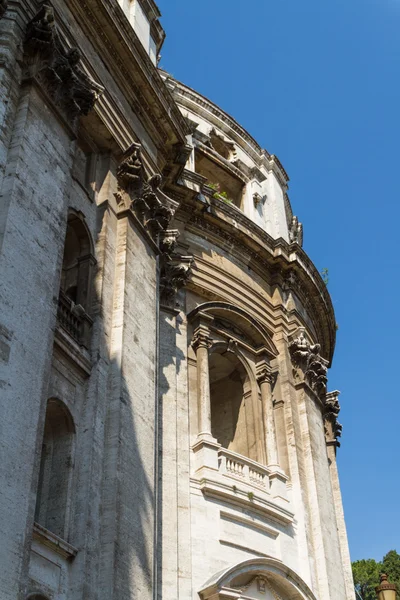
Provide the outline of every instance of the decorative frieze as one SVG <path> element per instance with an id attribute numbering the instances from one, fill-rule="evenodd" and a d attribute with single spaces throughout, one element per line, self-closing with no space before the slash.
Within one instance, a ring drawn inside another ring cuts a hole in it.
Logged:
<path id="1" fill-rule="evenodd" d="M 103 88 L 88 77 L 80 66 L 81 54 L 78 48 L 67 48 L 61 39 L 55 22 L 54 9 L 49 3 L 45 3 L 27 26 L 24 45 L 26 76 L 37 80 L 42 89 L 46 91 L 56 105 L 65 112 L 68 119 L 74 121 L 79 115 L 87 115 L 93 107 Z"/>
<path id="2" fill-rule="evenodd" d="M 290 343 L 289 348 L 293 364 L 304 372 L 304 380 L 306 381 L 321 400 L 325 400 L 327 381 L 327 374 L 328 362 L 320 356 L 320 344 L 310 344 L 307 339 L 305 333 L 305 328 L 299 328 L 297 336 Z"/>

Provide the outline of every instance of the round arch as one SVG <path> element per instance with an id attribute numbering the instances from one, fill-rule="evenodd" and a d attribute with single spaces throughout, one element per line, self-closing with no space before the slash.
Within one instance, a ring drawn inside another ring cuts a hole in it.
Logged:
<path id="1" fill-rule="evenodd" d="M 221 341 L 213 343 L 213 344 L 209 351 L 210 355 L 217 353 L 222 354 L 228 353 L 234 355 L 240 364 L 248 379 L 252 387 L 256 385 L 256 378 L 255 374 L 251 368 L 246 358 L 238 347 L 231 348 L 229 343 Z"/>
<path id="2" fill-rule="evenodd" d="M 216 599 L 225 597 L 224 592 L 230 590 L 229 598 L 240 600 L 243 596 L 247 599 L 260 597 L 256 593 L 260 581 L 270 593 L 270 597 L 277 600 L 317 600 L 315 595 L 298 574 L 279 560 L 270 557 L 247 560 L 216 574 L 206 582 L 199 593 L 201 600 Z"/>
<path id="3" fill-rule="evenodd" d="M 219 301 L 205 302 L 192 310 L 188 316 L 188 320 L 194 320 L 200 313 L 209 315 L 216 319 L 220 318 L 224 318 L 235 324 L 249 338 L 256 349 L 264 348 L 271 358 L 277 357 L 279 353 L 273 341 L 271 332 L 263 325 L 243 309 L 231 303 Z"/>

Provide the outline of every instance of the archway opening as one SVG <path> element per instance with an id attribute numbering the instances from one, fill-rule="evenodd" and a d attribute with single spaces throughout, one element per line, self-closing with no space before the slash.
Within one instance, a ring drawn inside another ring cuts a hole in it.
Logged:
<path id="1" fill-rule="evenodd" d="M 253 459 L 252 452 L 254 433 L 252 433 L 252 421 L 251 392 L 246 371 L 237 356 L 230 352 L 221 353 L 213 352 L 210 356 L 209 364 L 211 405 L 211 418 L 212 434 L 224 448 Z"/>
<path id="2" fill-rule="evenodd" d="M 69 492 L 73 463 L 74 427 L 71 415 L 63 403 L 56 399 L 50 399 L 47 405 L 40 466 L 39 478 L 36 502 L 35 521 L 53 533 L 65 539 L 67 537 L 69 505 Z"/>

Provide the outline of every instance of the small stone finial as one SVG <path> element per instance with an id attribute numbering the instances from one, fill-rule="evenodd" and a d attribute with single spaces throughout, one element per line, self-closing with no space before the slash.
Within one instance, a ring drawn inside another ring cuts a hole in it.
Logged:
<path id="1" fill-rule="evenodd" d="M 381 572 L 380 577 L 380 584 L 375 589 L 376 595 L 377 593 L 378 600 L 396 600 L 396 591 L 397 589 L 396 585 L 389 582 L 387 574 Z"/>

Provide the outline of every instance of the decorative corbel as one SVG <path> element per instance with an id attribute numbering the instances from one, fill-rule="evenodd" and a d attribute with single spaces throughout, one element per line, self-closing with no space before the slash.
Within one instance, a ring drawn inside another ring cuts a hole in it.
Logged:
<path id="1" fill-rule="evenodd" d="M 295 243 L 299 245 L 300 246 L 302 246 L 303 242 L 303 225 L 299 222 L 297 217 L 293 215 L 289 228 L 289 239 L 290 243 Z"/>
<path id="2" fill-rule="evenodd" d="M 261 203 L 263 201 L 263 197 L 257 192 L 256 191 L 253 195 L 253 200 L 255 208 L 259 208 L 258 207 Z"/>
<path id="3" fill-rule="evenodd" d="M 156 243 L 159 243 L 171 220 L 179 204 L 167 196 L 159 189 L 163 178 L 158 173 L 146 180 L 145 172 L 141 155 L 141 145 L 134 142 L 125 153 L 117 171 L 118 190 L 115 195 L 117 202 L 122 210 L 129 208 L 134 212 L 139 220 L 149 233 Z"/>
<path id="4" fill-rule="evenodd" d="M 337 391 L 330 392 L 326 394 L 324 419 L 325 429 L 325 436 L 327 445 L 332 445 L 336 448 L 340 447 L 340 443 L 339 439 L 342 433 L 342 426 L 338 421 L 338 416 L 340 412 L 340 405 L 338 399 L 340 392 L 336 390 Z"/>
<path id="5" fill-rule="evenodd" d="M 328 362 L 320 354 L 320 344 L 310 344 L 306 337 L 304 327 L 300 327 L 296 335 L 289 344 L 289 349 L 294 366 L 302 370 L 305 380 L 321 400 L 325 400 L 327 381 L 327 372 Z"/>
<path id="6" fill-rule="evenodd" d="M 39 11 L 28 24 L 25 37 L 24 48 L 26 71 L 26 76 L 32 79 L 36 79 L 57 106 L 64 111 L 69 120 L 73 121 L 81 115 L 86 115 L 92 110 L 97 99 L 104 89 L 86 75 L 80 66 L 81 54 L 77 47 L 68 48 L 62 41 L 55 22 L 54 10 L 50 3 L 44 3 Z"/>
<path id="7" fill-rule="evenodd" d="M 159 245 L 162 253 L 160 257 L 160 299 L 161 305 L 167 308 L 175 309 L 175 298 L 178 291 L 185 286 L 190 276 L 193 260 L 193 256 L 186 256 L 176 253 L 175 249 L 179 232 L 176 230 L 165 230 Z"/>

